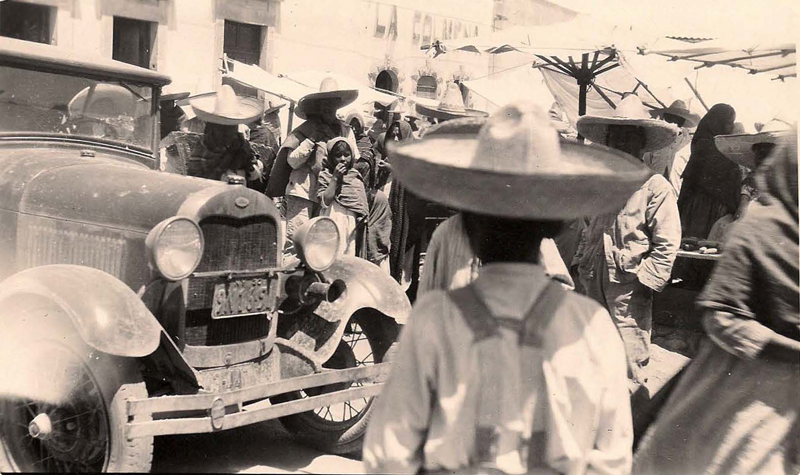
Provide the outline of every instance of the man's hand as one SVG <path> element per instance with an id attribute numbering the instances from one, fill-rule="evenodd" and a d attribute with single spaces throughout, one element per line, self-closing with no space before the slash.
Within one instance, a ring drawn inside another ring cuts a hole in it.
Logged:
<path id="1" fill-rule="evenodd" d="M 389 172 L 392 172 L 392 167 L 389 163 L 389 162 L 378 158 L 377 162 L 377 166 L 378 170 L 382 171 L 385 170 Z"/>

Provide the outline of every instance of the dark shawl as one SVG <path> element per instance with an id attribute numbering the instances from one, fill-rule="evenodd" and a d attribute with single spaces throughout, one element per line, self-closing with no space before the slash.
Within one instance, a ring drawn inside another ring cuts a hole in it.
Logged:
<path id="1" fill-rule="evenodd" d="M 363 243 L 360 250 L 359 256 L 371 262 L 378 264 L 385 259 L 389 255 L 392 224 L 392 215 L 389 204 L 388 198 L 381 190 L 373 190 L 367 194 L 370 202 L 370 208 L 368 217 L 364 224 L 363 235 Z"/>
<path id="2" fill-rule="evenodd" d="M 292 169 L 287 160 L 288 155 L 308 137 L 318 141 L 326 142 L 335 137 L 346 137 L 349 126 L 340 120 L 335 126 L 326 124 L 310 115 L 308 120 L 293 130 L 287 137 L 279 150 L 270 174 L 266 190 L 266 194 L 271 197 L 279 197 L 284 196 Z"/>
<path id="3" fill-rule="evenodd" d="M 390 269 L 392 277 L 400 282 L 405 262 L 406 251 L 419 241 L 422 235 L 424 224 L 426 203 L 421 199 L 408 192 L 402 184 L 395 179 L 392 184 L 389 199 L 389 204 L 392 216 L 390 259 Z M 400 141 L 413 140 L 410 124 L 401 120 L 393 123 L 386 131 L 390 130 L 395 123 L 400 124 Z M 391 162 L 391 157 L 387 156 L 386 137 L 384 132 L 378 142 L 378 151 L 387 161 Z M 380 175 L 377 182 L 381 182 Z"/>
<path id="4" fill-rule="evenodd" d="M 698 302 L 702 307 L 731 313 L 738 316 L 755 320 L 778 333 L 800 341 L 800 271 L 798 263 L 798 215 L 797 134 L 777 147 L 758 172 L 759 187 L 766 206 L 748 213 L 735 225 L 725 244 L 724 252 Z"/>
<path id="5" fill-rule="evenodd" d="M 680 201 L 686 201 L 689 195 L 700 192 L 706 193 L 725 206 L 730 214 L 734 214 L 738 207 L 742 176 L 738 165 L 728 159 L 717 149 L 714 139 L 715 135 L 723 135 L 732 133 L 736 116 L 735 111 L 732 107 L 726 104 L 715 104 L 700 121 L 691 144 L 691 155 L 682 176 L 683 182 Z"/>

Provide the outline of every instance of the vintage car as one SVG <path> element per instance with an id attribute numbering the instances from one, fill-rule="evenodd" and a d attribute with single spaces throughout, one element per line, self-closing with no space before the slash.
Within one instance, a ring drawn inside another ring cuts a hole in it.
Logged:
<path id="1" fill-rule="evenodd" d="M 49 45 L 0 38 L 0 471 L 149 471 L 155 435 L 217 432 L 279 417 L 291 432 L 334 453 L 357 450 L 368 419 L 367 413 L 389 370 L 385 358 L 411 308 L 399 285 L 375 265 L 359 259 L 338 256 L 338 228 L 327 218 L 314 219 L 296 234 L 295 243 L 300 259 L 284 265 L 281 215 L 270 199 L 237 183 L 212 181 L 157 171 L 159 90 L 171 80 L 156 72 L 105 59 L 87 59 Z"/>

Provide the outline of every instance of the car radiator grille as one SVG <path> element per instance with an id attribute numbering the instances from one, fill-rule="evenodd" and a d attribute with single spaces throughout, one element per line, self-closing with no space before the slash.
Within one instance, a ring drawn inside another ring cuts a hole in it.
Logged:
<path id="1" fill-rule="evenodd" d="M 262 216 L 243 219 L 235 219 L 227 217 L 209 217 L 200 222 L 205 244 L 203 257 L 195 272 L 232 271 L 254 270 L 277 267 L 278 252 L 277 245 L 277 227 L 273 218 Z M 269 322 L 265 315 L 245 316 L 214 320 L 210 316 L 214 293 L 214 285 L 224 281 L 225 277 L 190 277 L 188 285 L 186 328 L 185 336 L 187 345 L 208 346 L 239 343 L 265 337 L 269 331 Z M 277 299 L 277 281 L 270 286 L 269 299 Z"/>
<path id="2" fill-rule="evenodd" d="M 212 319 L 209 310 L 196 310 L 187 312 L 185 339 L 186 344 L 194 346 L 211 346 L 233 344 L 249 341 L 268 336 L 271 322 L 265 315 L 255 315 L 216 320 Z"/>

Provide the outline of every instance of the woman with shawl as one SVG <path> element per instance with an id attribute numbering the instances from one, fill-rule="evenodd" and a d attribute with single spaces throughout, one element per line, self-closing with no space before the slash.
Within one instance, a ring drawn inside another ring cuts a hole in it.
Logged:
<path id="1" fill-rule="evenodd" d="M 360 224 L 358 231 L 358 239 L 357 256 L 373 263 L 384 269 L 388 273 L 390 273 L 389 262 L 389 254 L 392 223 L 392 216 L 387 195 L 376 186 L 376 173 L 377 167 L 374 155 L 362 152 L 361 159 L 354 165 L 360 174 L 365 186 L 369 213 L 366 218 Z"/>
<path id="2" fill-rule="evenodd" d="M 418 264 L 419 260 L 419 246 L 424 228 L 426 202 L 407 191 L 405 187 L 398 182 L 392 181 L 389 196 L 389 204 L 392 216 L 390 256 L 390 263 L 391 275 L 406 288 L 413 285 L 419 278 Z M 387 152 L 386 142 L 402 142 L 408 140 L 414 140 L 410 124 L 402 120 L 397 120 L 391 124 L 387 131 L 379 141 L 379 151 L 385 159 Z M 382 182 L 388 178 L 383 170 L 391 170 L 390 167 L 381 166 L 380 160 L 378 166 L 378 183 Z"/>
<path id="3" fill-rule="evenodd" d="M 756 213 L 747 214 L 731 231 L 725 250 L 698 302 L 706 311 L 703 324 L 710 338 L 704 342 L 698 355 L 688 366 L 644 440 L 634 462 L 634 473 L 682 474 L 697 473 L 752 474 L 800 473 L 800 423 L 798 397 L 800 385 L 800 273 L 798 266 L 798 214 L 797 133 L 784 139 L 758 173 L 758 182 L 765 205 Z"/>
<path id="4" fill-rule="evenodd" d="M 739 167 L 726 158 L 715 146 L 714 136 L 732 134 L 736 114 L 734 108 L 726 104 L 715 104 L 699 123 L 691 145 L 691 155 L 682 176 L 683 181 L 678 202 L 683 235 L 687 237 L 707 238 L 712 227 L 717 220 L 727 215 L 735 215 L 738 208 L 742 177 Z"/>

